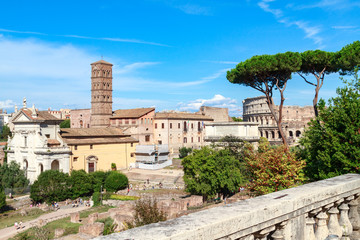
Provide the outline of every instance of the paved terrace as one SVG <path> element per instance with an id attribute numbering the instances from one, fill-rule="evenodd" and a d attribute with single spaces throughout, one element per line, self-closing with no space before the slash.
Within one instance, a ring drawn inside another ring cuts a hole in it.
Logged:
<path id="1" fill-rule="evenodd" d="M 177 240 L 188 239 L 195 240 L 226 239 L 253 240 L 258 239 L 263 240 L 267 239 L 286 240 L 323 240 L 333 234 L 340 236 L 342 240 L 359 239 L 360 221 L 358 211 L 358 199 L 360 195 L 360 174 L 348 174 L 337 177 L 308 184 L 297 187 L 218 207 L 198 212 L 167 221 L 153 224 L 106 236 L 95 238 L 105 240 L 121 239 L 136 240 L 150 239 L 163 240 Z"/>

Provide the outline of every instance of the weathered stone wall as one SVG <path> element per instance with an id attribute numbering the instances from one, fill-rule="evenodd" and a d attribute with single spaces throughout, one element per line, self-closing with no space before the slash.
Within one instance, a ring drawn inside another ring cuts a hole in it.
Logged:
<path id="1" fill-rule="evenodd" d="M 197 113 L 202 114 L 208 116 L 209 116 L 214 119 L 214 122 L 229 122 L 230 120 L 228 112 L 228 108 L 222 108 L 205 106 L 201 106 L 199 112 Z"/>

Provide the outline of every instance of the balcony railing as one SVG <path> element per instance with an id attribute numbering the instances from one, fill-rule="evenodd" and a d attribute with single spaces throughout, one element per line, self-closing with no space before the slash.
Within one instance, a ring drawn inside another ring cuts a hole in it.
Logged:
<path id="1" fill-rule="evenodd" d="M 360 194 L 360 174 L 348 174 L 337 177 L 307 184 L 297 187 L 222 206 L 201 211 L 167 221 L 153 224 L 110 235 L 97 238 L 98 239 L 156 239 L 160 240 L 167 239 L 190 239 L 194 240 L 201 239 L 205 240 L 214 239 L 228 239 L 251 240 L 261 239 L 292 240 L 324 240 L 333 234 L 339 237 L 330 239 L 359 239 L 360 220 L 358 212 L 358 202 Z"/>

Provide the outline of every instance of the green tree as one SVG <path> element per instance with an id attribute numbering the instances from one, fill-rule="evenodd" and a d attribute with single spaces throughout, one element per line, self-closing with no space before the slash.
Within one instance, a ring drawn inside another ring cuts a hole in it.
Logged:
<path id="1" fill-rule="evenodd" d="M 25 171 L 20 169 L 20 165 L 13 161 L 9 163 L 5 163 L 1 166 L 0 167 L 0 185 L 1 185 L 5 188 L 23 188 L 29 185 L 29 181 L 26 177 L 25 175 Z"/>
<path id="2" fill-rule="evenodd" d="M 0 139 L 6 141 L 7 141 L 9 136 L 11 137 L 12 135 L 10 129 L 7 125 L 4 125 L 2 128 L 1 134 L 0 135 Z"/>
<path id="3" fill-rule="evenodd" d="M 31 185 L 30 193 L 30 197 L 33 201 L 38 202 L 44 202 L 50 203 L 54 201 L 62 201 L 70 197 L 71 195 L 69 183 L 69 174 L 54 170 L 48 170 L 43 172 L 39 175 L 37 180 Z"/>
<path id="4" fill-rule="evenodd" d="M 3 188 L 0 184 L 0 211 L 5 205 L 6 207 L 6 196 Z"/>
<path id="5" fill-rule="evenodd" d="M 325 75 L 328 74 L 333 73 L 338 71 L 338 66 L 336 63 L 336 61 L 338 54 L 332 52 L 328 52 L 320 50 L 311 50 L 301 53 L 302 64 L 301 69 L 297 72 L 305 81 L 305 82 L 315 87 L 315 94 L 313 100 L 313 105 L 315 116 L 318 116 L 318 109 L 317 107 L 319 92 L 323 84 Z M 315 82 L 310 80 L 306 76 L 310 74 L 315 77 Z"/>
<path id="6" fill-rule="evenodd" d="M 243 119 L 242 118 L 233 116 L 234 117 L 231 117 L 234 122 L 243 122 Z"/>
<path id="7" fill-rule="evenodd" d="M 93 187 L 94 183 L 94 178 L 83 170 L 73 170 L 71 173 L 69 180 L 70 188 L 72 196 L 72 200 L 73 199 L 83 196 L 91 196 L 94 191 Z"/>
<path id="8" fill-rule="evenodd" d="M 312 180 L 318 180 L 328 178 L 347 173 L 359 173 L 360 163 L 360 95 L 360 82 L 356 71 L 354 75 L 354 80 L 348 82 L 344 80 L 346 86 L 337 89 L 337 97 L 329 99 L 328 106 L 325 106 L 325 102 L 322 100 L 319 101 L 319 115 L 316 120 L 309 123 L 309 128 L 305 132 L 300 142 L 301 146 L 300 150 L 302 158 L 306 160 L 307 164 L 306 169 L 306 175 Z"/>
<path id="9" fill-rule="evenodd" d="M 179 158 L 183 158 L 190 154 L 192 152 L 192 148 L 183 147 L 179 149 Z"/>
<path id="10" fill-rule="evenodd" d="M 71 127 L 70 120 L 71 119 L 67 119 L 63 121 L 60 123 L 60 128 L 70 128 Z"/>
<path id="11" fill-rule="evenodd" d="M 342 75 L 349 74 L 353 74 L 356 67 L 360 67 L 360 41 L 356 41 L 351 44 L 347 45 L 341 49 L 338 53 L 337 63 Z"/>
<path id="12" fill-rule="evenodd" d="M 124 174 L 114 171 L 112 171 L 106 179 L 105 182 L 105 189 L 109 192 L 115 192 L 119 190 L 124 189 L 128 186 L 128 178 Z"/>
<path id="13" fill-rule="evenodd" d="M 89 174 L 94 178 L 94 182 L 93 186 L 94 192 L 100 192 L 102 190 L 101 187 L 104 188 L 106 178 L 108 177 L 111 172 L 109 171 L 106 172 L 102 171 L 96 171 Z"/>
<path id="14" fill-rule="evenodd" d="M 284 145 L 288 148 L 285 134 L 281 126 L 282 120 L 282 110 L 285 99 L 284 94 L 288 80 L 291 79 L 292 73 L 300 70 L 301 64 L 301 57 L 299 53 L 289 52 L 284 53 L 280 53 L 273 55 L 267 55 L 255 56 L 243 62 L 241 62 L 233 69 L 227 72 L 227 78 L 230 82 L 250 87 L 263 93 L 266 97 L 268 106 L 274 119 L 277 124 Z M 280 102 L 278 111 L 275 110 L 275 105 L 273 101 L 273 90 L 277 89 L 280 94 Z"/>
<path id="15" fill-rule="evenodd" d="M 208 197 L 212 197 L 219 193 L 223 194 L 224 197 L 237 190 L 241 184 L 243 184 L 247 181 L 241 171 L 241 166 L 239 160 L 232 155 L 228 149 L 220 149 L 220 150 L 208 147 L 204 147 L 199 150 L 194 150 L 193 154 L 186 157 L 182 160 L 182 163 L 184 171 L 184 180 L 186 187 L 186 191 L 192 194 L 197 194 L 202 195 L 205 201 Z"/>
<path id="16" fill-rule="evenodd" d="M 245 160 L 251 175 L 251 180 L 248 185 L 248 188 L 258 194 L 264 194 L 289 188 L 297 185 L 301 183 L 305 180 L 303 169 L 305 166 L 305 161 L 297 159 L 295 154 L 287 149 L 283 145 L 281 146 L 271 147 L 267 139 L 261 138 L 257 152 L 250 144 L 246 146 L 246 150 L 244 152 Z"/>

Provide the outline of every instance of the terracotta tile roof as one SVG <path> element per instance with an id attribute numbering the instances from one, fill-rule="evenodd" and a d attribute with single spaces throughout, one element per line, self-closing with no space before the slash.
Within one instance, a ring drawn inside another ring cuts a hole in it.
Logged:
<path id="1" fill-rule="evenodd" d="M 32 110 L 30 109 L 21 109 L 21 113 L 22 112 L 30 119 L 36 121 L 57 121 L 59 122 L 64 121 L 54 116 L 46 111 L 40 111 L 36 110 L 36 117 L 32 116 Z"/>
<path id="2" fill-rule="evenodd" d="M 7 142 L 0 142 L 0 146 L 6 146 L 7 144 Z"/>
<path id="3" fill-rule="evenodd" d="M 60 142 L 58 140 L 54 139 L 47 139 L 48 144 L 53 145 L 60 145 Z"/>
<path id="4" fill-rule="evenodd" d="M 90 64 L 92 65 L 100 63 L 110 65 L 114 65 L 110 63 L 103 60 L 98 60 L 100 61 L 97 61 L 93 63 Z"/>
<path id="5" fill-rule="evenodd" d="M 116 137 L 117 138 L 111 137 L 106 137 L 104 138 L 64 138 L 64 141 L 69 145 L 81 145 L 98 144 L 102 144 L 121 143 L 136 143 L 139 141 L 132 137 L 120 137 L 122 138 Z"/>
<path id="6" fill-rule="evenodd" d="M 129 136 L 125 134 L 124 134 L 122 130 L 117 128 L 61 128 L 61 135 L 63 138 L 72 137 L 110 137 Z"/>
<path id="7" fill-rule="evenodd" d="M 213 118 L 200 114 L 193 113 L 179 112 L 160 112 L 156 113 L 154 118 L 157 119 L 175 119 L 192 120 L 202 120 L 213 121 Z"/>
<path id="8" fill-rule="evenodd" d="M 137 108 L 133 109 L 120 109 L 115 111 L 113 117 L 111 117 L 112 119 L 121 118 L 139 118 L 144 115 L 152 111 L 155 111 L 155 108 Z"/>

